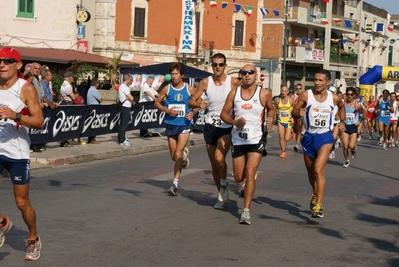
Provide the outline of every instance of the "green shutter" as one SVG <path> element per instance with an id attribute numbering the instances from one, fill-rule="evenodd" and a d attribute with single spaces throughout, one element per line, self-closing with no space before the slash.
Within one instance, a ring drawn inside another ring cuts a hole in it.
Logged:
<path id="1" fill-rule="evenodd" d="M 34 18 L 34 0 L 18 0 L 18 12 L 17 16 L 19 17 L 30 18 Z"/>

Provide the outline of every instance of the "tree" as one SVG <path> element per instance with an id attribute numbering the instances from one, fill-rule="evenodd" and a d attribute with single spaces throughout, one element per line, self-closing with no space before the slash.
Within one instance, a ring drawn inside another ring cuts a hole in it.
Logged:
<path id="1" fill-rule="evenodd" d="M 106 67 L 107 67 L 108 70 L 112 88 L 114 89 L 115 84 L 117 84 L 119 80 L 120 72 L 120 63 L 122 55 L 122 53 L 121 53 L 117 55 L 114 54 L 112 60 L 110 57 L 109 59 L 107 58 L 108 63 Z"/>

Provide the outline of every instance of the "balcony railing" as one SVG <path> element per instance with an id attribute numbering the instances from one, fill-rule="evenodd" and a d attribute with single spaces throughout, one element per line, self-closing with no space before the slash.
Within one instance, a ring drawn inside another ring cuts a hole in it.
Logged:
<path id="1" fill-rule="evenodd" d="M 332 14 L 331 21 L 330 19 L 329 24 L 330 22 L 332 27 L 336 27 L 347 30 L 359 31 L 360 24 L 359 23 L 357 20 L 350 19 L 343 16 L 339 16 L 334 14 Z"/>
<path id="2" fill-rule="evenodd" d="M 358 57 L 358 55 L 352 52 L 340 51 L 330 51 L 330 63 L 334 63 L 352 65 L 357 65 Z"/>

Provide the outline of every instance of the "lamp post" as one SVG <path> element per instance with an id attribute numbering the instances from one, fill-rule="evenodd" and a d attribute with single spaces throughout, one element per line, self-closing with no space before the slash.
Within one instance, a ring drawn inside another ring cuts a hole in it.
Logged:
<path id="1" fill-rule="evenodd" d="M 285 5 L 285 12 L 284 29 L 284 33 L 283 56 L 283 70 L 282 85 L 287 85 L 286 76 L 286 67 L 287 49 L 287 20 L 288 4 L 288 0 L 286 0 Z"/>

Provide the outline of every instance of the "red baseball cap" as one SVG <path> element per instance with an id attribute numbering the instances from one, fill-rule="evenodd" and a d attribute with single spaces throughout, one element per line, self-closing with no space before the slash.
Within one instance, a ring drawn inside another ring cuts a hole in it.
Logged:
<path id="1" fill-rule="evenodd" d="M 20 54 L 15 48 L 7 47 L 4 47 L 0 48 L 0 58 L 11 58 L 19 62 L 21 62 L 21 58 Z"/>

